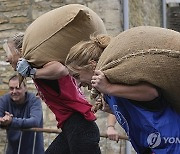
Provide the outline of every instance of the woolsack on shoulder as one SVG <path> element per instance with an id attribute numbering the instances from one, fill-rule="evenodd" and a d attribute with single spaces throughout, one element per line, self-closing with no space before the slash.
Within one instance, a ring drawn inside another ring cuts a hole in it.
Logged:
<path id="1" fill-rule="evenodd" d="M 148 82 L 162 89 L 162 93 L 177 111 L 180 112 L 180 49 L 180 33 L 172 30 L 158 27 L 144 26 L 132 28 L 121 33 L 111 41 L 111 43 L 105 49 L 100 58 L 97 65 L 97 69 L 101 69 L 105 74 L 111 83 L 118 83 L 131 85 L 136 84 L 142 82 Z"/>
<path id="2" fill-rule="evenodd" d="M 53 61 L 58 61 L 64 64 L 65 59 L 71 47 L 80 41 L 89 39 L 90 34 L 94 33 L 96 34 L 107 33 L 103 22 L 99 16 L 93 11 L 87 7 L 82 5 L 76 4 L 70 4 L 53 10 L 46 13 L 42 15 L 38 18 L 29 26 L 25 32 L 23 43 L 22 52 L 23 57 L 34 67 L 39 68 L 48 62 Z"/>

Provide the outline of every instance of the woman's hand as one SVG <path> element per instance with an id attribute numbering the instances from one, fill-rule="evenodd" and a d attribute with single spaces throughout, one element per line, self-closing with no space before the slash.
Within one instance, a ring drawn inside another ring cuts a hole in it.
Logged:
<path id="1" fill-rule="evenodd" d="M 116 131 L 114 126 L 108 126 L 107 131 L 106 132 L 109 139 L 117 142 L 119 141 L 119 135 L 117 131 Z"/>
<path id="2" fill-rule="evenodd" d="M 97 69 L 94 73 L 94 75 L 92 78 L 91 82 L 92 86 L 100 92 L 104 94 L 107 94 L 119 97 L 122 97 L 128 99 L 139 101 L 151 101 L 159 96 L 158 92 L 154 86 L 148 83 L 141 83 L 134 85 L 125 85 L 117 83 L 115 84 L 110 83 L 105 76 L 104 73 L 98 70 Z"/>
<path id="3" fill-rule="evenodd" d="M 104 94 L 107 94 L 108 93 L 108 89 L 109 89 L 111 84 L 109 83 L 103 72 L 99 70 L 95 70 L 94 73 L 93 77 L 92 75 L 92 79 L 91 81 L 92 87 L 93 87 L 99 91 L 100 92 Z"/>

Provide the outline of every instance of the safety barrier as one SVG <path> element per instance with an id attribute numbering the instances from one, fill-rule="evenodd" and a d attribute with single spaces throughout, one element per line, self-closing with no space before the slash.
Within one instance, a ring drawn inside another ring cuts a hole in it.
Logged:
<path id="1" fill-rule="evenodd" d="M 30 128 L 26 129 L 17 129 L 15 130 L 20 130 L 21 132 L 19 143 L 18 149 L 18 153 L 16 154 L 20 154 L 21 145 L 24 143 L 21 143 L 22 135 L 24 131 L 31 131 L 35 132 L 34 135 L 33 145 L 32 150 L 32 154 L 34 154 L 36 140 L 36 136 L 37 132 L 41 132 L 46 133 L 51 135 L 53 134 L 57 134 L 57 135 L 62 131 L 58 129 L 44 128 Z M 4 144 L 4 148 L 0 154 L 4 154 L 6 153 L 7 145 L 8 141 L 5 134 L 4 135 L 5 140 L 3 141 L 1 141 L 0 142 L 4 142 L 4 143 L 0 143 L 0 147 L 1 146 Z M 119 135 L 119 140 L 128 140 L 128 137 L 123 135 Z M 101 138 L 106 138 L 106 145 L 107 143 L 107 134 L 103 133 L 102 133 L 100 135 Z M 50 140 L 50 136 L 45 138 L 49 139 L 48 140 L 46 144 L 48 145 L 46 146 L 49 146 L 52 140 Z M 0 131 L 6 130 L 4 129 L 0 129 Z M 2 140 L 2 133 L 1 135 L 1 140 Z M 106 154 L 106 148 L 104 153 Z"/>

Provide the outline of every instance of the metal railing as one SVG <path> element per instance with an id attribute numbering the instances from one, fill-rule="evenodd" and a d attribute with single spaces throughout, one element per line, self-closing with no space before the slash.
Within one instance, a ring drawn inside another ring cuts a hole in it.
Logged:
<path id="1" fill-rule="evenodd" d="M 17 129 L 15 130 L 19 130 L 21 131 L 19 143 L 18 148 L 18 153 L 16 154 L 20 154 L 21 144 L 24 144 L 20 141 L 22 141 L 22 135 L 24 131 L 28 131 L 35 132 L 34 135 L 33 145 L 32 150 L 32 154 L 34 154 L 35 150 L 36 136 L 37 132 L 41 132 L 50 134 L 55 133 L 53 134 L 58 134 L 62 131 L 58 129 L 44 128 L 29 128 L 27 129 Z M 128 140 L 128 137 L 124 135 L 119 135 L 119 140 Z M 4 154 L 6 153 L 8 140 L 7 141 L 7 137 L 6 140 L 4 144 L 5 144 L 4 147 Z M 100 136 L 102 138 L 106 138 L 106 139 L 108 138 L 107 134 L 103 133 L 101 133 Z M 0 128 L 0 130 L 5 130 L 5 128 Z M 48 140 L 48 145 L 50 145 L 50 141 Z M 49 139 L 50 137 L 47 138 Z M 107 144 L 107 141 L 106 142 Z"/>

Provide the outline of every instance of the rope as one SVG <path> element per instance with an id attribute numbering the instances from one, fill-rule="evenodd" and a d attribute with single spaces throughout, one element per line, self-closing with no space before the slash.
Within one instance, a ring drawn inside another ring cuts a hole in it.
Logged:
<path id="1" fill-rule="evenodd" d="M 163 55 L 174 58 L 180 58 L 180 51 L 171 50 L 165 49 L 148 49 L 147 51 L 141 50 L 137 50 L 139 51 L 135 53 L 131 53 L 122 57 L 119 59 L 113 61 L 109 63 L 100 69 L 103 70 L 101 71 L 106 70 L 112 68 L 115 66 L 116 66 L 126 60 L 131 58 L 135 58 L 137 56 L 153 55 Z"/>

